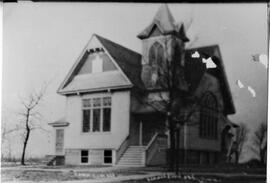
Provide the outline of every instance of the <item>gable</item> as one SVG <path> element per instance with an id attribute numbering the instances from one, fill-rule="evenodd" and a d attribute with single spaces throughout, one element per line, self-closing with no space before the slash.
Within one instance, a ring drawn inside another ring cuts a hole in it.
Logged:
<path id="1" fill-rule="evenodd" d="M 81 66 L 78 71 L 78 75 L 83 74 L 88 74 L 102 72 L 117 70 L 116 66 L 115 65 L 112 61 L 107 54 L 102 51 L 102 52 L 97 53 L 93 54 L 90 53 L 82 62 L 83 62 Z"/>
<path id="2" fill-rule="evenodd" d="M 119 66 L 115 60 L 95 35 L 94 34 L 86 46 L 81 53 L 81 54 L 58 89 L 58 93 L 63 94 L 73 93 L 85 91 L 89 91 L 93 90 L 97 91 L 101 89 L 103 90 L 107 88 L 129 87 L 133 86 L 129 79 L 123 71 Z"/>
<path id="3" fill-rule="evenodd" d="M 125 47 L 118 44 L 98 35 L 95 35 L 102 44 L 110 54 L 113 59 L 121 69 L 123 72 L 134 86 L 137 89 L 145 89 L 143 83 L 141 79 L 141 72 L 142 68 L 141 61 L 141 55 L 138 53 Z"/>
<path id="4" fill-rule="evenodd" d="M 195 48 L 191 48 L 185 51 L 186 58 L 191 58 L 191 55 L 197 51 L 199 51 L 198 52 L 202 58 L 207 58 L 211 57 L 213 61 L 217 66 L 217 68 L 210 69 L 206 69 L 204 68 L 206 67 L 201 64 L 197 64 L 200 71 L 196 74 L 197 76 L 200 72 L 201 77 L 203 73 L 206 72 L 211 75 L 215 77 L 219 81 L 220 89 L 222 94 L 224 105 L 224 113 L 227 114 L 234 114 L 235 112 L 235 108 L 232 97 L 229 84 L 227 78 L 221 55 L 220 50 L 218 45 L 210 45 L 212 46 L 207 46 Z M 200 79 L 199 75 L 198 77 L 195 78 L 196 82 L 193 87 L 195 87 L 192 89 L 196 89 L 199 83 Z M 192 75 L 197 70 L 190 69 L 190 71 L 189 75 Z M 191 68 L 193 67 L 191 63 Z M 193 58 L 193 60 L 197 60 L 195 59 Z"/>
<path id="5" fill-rule="evenodd" d="M 156 26 L 158 25 L 154 25 L 152 29 L 149 34 L 149 37 L 152 37 L 161 36 L 162 34 L 161 30 Z"/>
<path id="6" fill-rule="evenodd" d="M 194 94 L 196 96 L 199 98 L 203 98 L 202 97 L 205 93 L 209 92 L 213 94 L 214 94 L 215 98 L 217 99 L 218 109 L 222 111 L 224 110 L 223 96 L 222 93 L 220 86 L 220 83 L 218 79 L 210 74 L 206 72 L 204 72 L 202 76 Z"/>

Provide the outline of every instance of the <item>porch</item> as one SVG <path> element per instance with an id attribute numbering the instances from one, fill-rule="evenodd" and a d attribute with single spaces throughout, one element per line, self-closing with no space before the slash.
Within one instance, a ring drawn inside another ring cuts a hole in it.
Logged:
<path id="1" fill-rule="evenodd" d="M 130 126 L 130 132 L 129 136 L 125 139 L 119 148 L 116 152 L 116 165 L 121 166 L 137 166 L 158 165 L 166 165 L 166 153 L 168 146 L 168 139 L 165 133 L 166 127 L 165 120 L 164 116 L 157 114 L 139 114 L 141 115 L 135 114 L 137 115 L 132 115 Z"/>

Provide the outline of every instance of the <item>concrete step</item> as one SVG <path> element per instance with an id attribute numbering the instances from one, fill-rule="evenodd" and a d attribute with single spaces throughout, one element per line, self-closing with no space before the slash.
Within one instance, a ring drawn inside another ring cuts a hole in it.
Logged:
<path id="1" fill-rule="evenodd" d="M 126 164 L 118 164 L 115 166 L 120 167 L 144 167 L 144 165 L 140 165 Z"/>
<path id="2" fill-rule="evenodd" d="M 134 157 L 130 156 L 126 156 L 121 158 L 124 160 L 126 159 L 133 160 L 140 160 L 144 158 L 142 157 Z M 120 159 L 120 161 L 121 161 L 121 160 Z"/>
<path id="3" fill-rule="evenodd" d="M 120 159 L 118 163 L 118 166 L 138 167 L 143 167 L 144 165 L 143 158 L 146 147 L 144 146 L 130 146 L 123 155 Z"/>
<path id="4" fill-rule="evenodd" d="M 124 156 L 143 156 L 143 153 L 132 153 L 130 152 L 123 155 Z"/>
<path id="5" fill-rule="evenodd" d="M 117 164 L 121 165 L 143 165 L 143 163 L 141 162 L 122 162 Z"/>
<path id="6" fill-rule="evenodd" d="M 143 157 L 131 156 L 124 156 L 121 158 L 126 159 L 143 159 Z"/>
<path id="7" fill-rule="evenodd" d="M 126 151 L 139 152 L 144 152 L 146 150 L 142 149 L 129 149 Z"/>

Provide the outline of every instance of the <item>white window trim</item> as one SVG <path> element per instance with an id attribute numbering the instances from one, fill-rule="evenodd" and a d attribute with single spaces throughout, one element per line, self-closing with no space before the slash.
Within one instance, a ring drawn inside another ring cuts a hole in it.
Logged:
<path id="1" fill-rule="evenodd" d="M 103 165 L 113 165 L 113 160 L 114 162 L 113 157 L 113 149 L 103 149 Z M 112 162 L 110 163 L 105 163 L 105 157 L 104 153 L 105 155 L 105 150 L 110 150 L 111 152 L 111 156 Z"/>
<path id="2" fill-rule="evenodd" d="M 100 96 L 83 97 L 81 101 L 82 105 L 81 106 L 82 119 L 81 120 L 81 133 L 84 134 L 101 134 L 99 133 L 106 134 L 106 133 L 109 134 L 111 133 L 111 127 L 113 126 L 110 126 L 110 131 L 103 131 L 103 113 L 105 108 L 109 108 L 111 109 L 110 118 L 110 123 L 111 125 L 112 113 L 112 96 L 110 95 L 98 95 Z M 101 109 L 100 112 L 100 131 L 93 131 L 93 109 Z M 90 128 L 88 132 L 83 132 L 83 110 L 90 110 Z M 111 101 L 111 105 L 109 106 L 104 106 L 103 103 L 103 98 L 107 98 L 105 97 L 110 97 Z M 93 106 L 93 102 L 92 101 L 96 98 L 100 98 L 101 100 L 101 106 Z M 90 107 L 84 107 L 83 104 L 83 100 L 88 100 L 86 99 L 91 99 L 91 105 Z"/>
<path id="3" fill-rule="evenodd" d="M 86 165 L 90 164 L 90 160 L 89 153 L 90 155 L 89 150 L 90 149 L 80 149 L 80 164 L 82 165 Z M 88 161 L 86 162 L 82 162 L 82 157 L 86 157 L 87 156 L 82 156 L 81 153 L 83 151 L 88 151 L 88 157 L 87 155 Z"/>

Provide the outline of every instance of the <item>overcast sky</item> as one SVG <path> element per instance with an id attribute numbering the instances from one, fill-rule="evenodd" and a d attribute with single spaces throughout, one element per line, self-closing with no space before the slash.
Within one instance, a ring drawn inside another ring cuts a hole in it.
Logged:
<path id="1" fill-rule="evenodd" d="M 17 119 L 10 115 L 19 110 L 19 104 L 18 96 L 25 96 L 35 88 L 41 87 L 43 82 L 52 81 L 49 87 L 41 109 L 44 117 L 44 123 L 48 123 L 63 117 L 65 101 L 63 97 L 56 94 L 56 90 L 94 32 L 122 45 L 141 53 L 141 41 L 136 37 L 150 22 L 161 4 L 136 4 L 102 3 L 98 4 L 92 3 L 42 3 L 20 2 L 18 3 L 4 3 L 3 40 L 3 87 L 2 91 L 4 116 L 5 121 L 11 124 Z M 241 4 L 170 4 L 169 7 L 176 21 L 183 22 L 187 25 L 193 20 L 187 34 L 193 43 L 192 47 L 215 44 L 219 44 L 237 113 L 228 117 L 235 122 L 244 122 L 252 126 L 266 120 L 267 110 L 267 70 L 262 64 L 252 61 L 252 54 L 267 54 L 267 4 Z M 49 153 L 49 149 L 44 146 L 37 146 L 48 142 L 44 135 L 38 135 L 34 133 L 35 138 L 31 140 L 29 148 L 33 155 L 43 153 Z M 257 96 L 253 98 L 246 86 L 251 86 L 256 92 Z M 246 87 L 241 89 L 235 84 L 239 78 Z M 18 152 L 22 150 L 17 148 Z"/>

